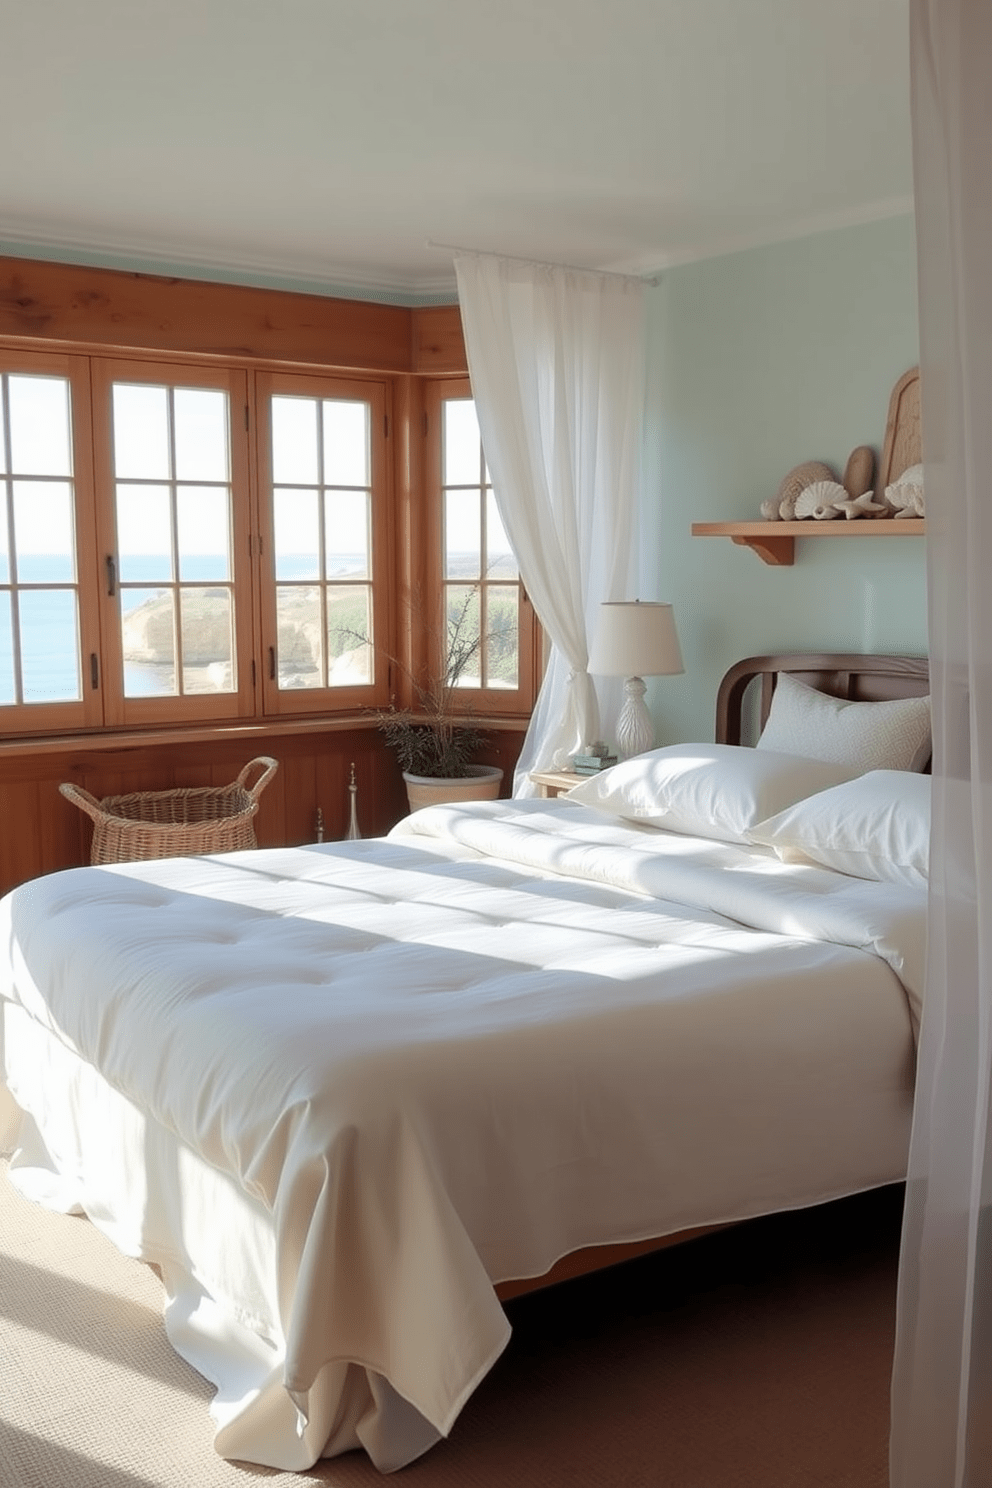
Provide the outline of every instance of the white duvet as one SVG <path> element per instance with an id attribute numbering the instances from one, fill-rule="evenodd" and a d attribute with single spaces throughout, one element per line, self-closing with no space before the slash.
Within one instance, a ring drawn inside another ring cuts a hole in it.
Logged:
<path id="1" fill-rule="evenodd" d="M 165 1322 L 175 1347 L 216 1384 L 217 1449 L 225 1455 L 298 1471 L 324 1456 L 362 1445 L 383 1471 L 403 1465 L 444 1435 L 509 1338 L 493 1282 L 541 1274 L 568 1251 L 817 1202 L 903 1176 L 911 1112 L 913 1035 L 923 983 L 925 895 L 780 862 L 770 854 L 618 823 L 577 804 L 523 800 L 429 809 L 406 819 L 387 839 L 68 871 L 29 883 L 0 902 L 3 1079 L 24 1116 L 10 1175 L 25 1191 L 53 1205 L 82 1207 L 124 1250 L 160 1264 L 169 1296 Z"/>

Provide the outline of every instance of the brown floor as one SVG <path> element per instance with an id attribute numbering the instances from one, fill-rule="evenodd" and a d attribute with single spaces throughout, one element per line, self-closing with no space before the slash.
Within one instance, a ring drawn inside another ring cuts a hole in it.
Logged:
<path id="1" fill-rule="evenodd" d="M 901 1193 L 891 1188 L 820 1209 L 762 1220 L 507 1305 L 515 1331 L 509 1348 L 465 1409 L 450 1437 L 394 1480 L 418 1488 L 822 1488 L 886 1488 L 889 1390 Z M 352 1454 L 296 1476 L 224 1462 L 213 1452 L 206 1408 L 210 1389 L 167 1347 L 160 1323 L 161 1288 L 149 1269 L 122 1258 L 87 1221 L 50 1215 L 19 1199 L 0 1173 L 0 1486 L 14 1488 L 231 1488 L 235 1485 L 324 1483 L 356 1488 L 384 1482 L 362 1455 Z"/>

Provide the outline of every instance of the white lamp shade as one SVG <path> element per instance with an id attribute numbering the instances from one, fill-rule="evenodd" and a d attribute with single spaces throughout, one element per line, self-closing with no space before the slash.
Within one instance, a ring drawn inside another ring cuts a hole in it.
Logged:
<path id="1" fill-rule="evenodd" d="M 602 603 L 587 668 L 591 674 L 609 676 L 647 676 L 681 674 L 684 667 L 671 604 L 658 602 L 627 601 Z"/>

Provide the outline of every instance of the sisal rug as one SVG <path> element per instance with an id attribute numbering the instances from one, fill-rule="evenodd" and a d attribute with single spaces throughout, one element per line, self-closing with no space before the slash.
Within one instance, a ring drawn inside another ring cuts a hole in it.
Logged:
<path id="1" fill-rule="evenodd" d="M 508 1304 L 514 1331 L 509 1348 L 460 1416 L 451 1437 L 390 1481 L 414 1488 L 804 1488 L 884 1488 L 887 1483 L 888 1388 L 893 1335 L 901 1192 L 889 1188 L 812 1211 L 761 1220 Z M 0 1170 L 0 1479 L 1 1488 L 296 1488 L 308 1483 L 367 1488 L 386 1482 L 361 1454 L 351 1454 L 297 1475 L 222 1461 L 213 1450 L 208 1385 L 172 1352 L 161 1329 L 161 1286 L 151 1269 L 122 1257 L 86 1219 L 53 1215 L 21 1199 L 7 1182 L 5 1164 Z"/>

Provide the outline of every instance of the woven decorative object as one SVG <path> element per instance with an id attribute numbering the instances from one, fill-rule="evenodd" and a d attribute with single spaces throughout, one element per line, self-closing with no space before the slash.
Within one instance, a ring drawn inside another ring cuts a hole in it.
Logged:
<path id="1" fill-rule="evenodd" d="M 93 819 L 94 827 L 90 862 L 100 864 L 229 852 L 257 847 L 253 823 L 261 793 L 278 769 L 278 761 L 261 755 L 248 763 L 230 786 L 181 788 L 161 791 L 141 791 L 98 799 L 84 789 L 71 783 L 59 784 L 61 794 Z M 251 787 L 247 782 L 257 768 L 263 771 Z"/>
<path id="2" fill-rule="evenodd" d="M 782 481 L 777 494 L 777 498 L 780 520 L 794 520 L 797 499 L 806 488 L 816 482 L 823 481 L 836 481 L 836 475 L 829 465 L 819 461 L 807 461 L 793 468 Z"/>
<path id="3" fill-rule="evenodd" d="M 849 498 L 855 499 L 872 490 L 875 464 L 874 452 L 871 447 L 863 445 L 855 448 L 849 455 L 842 482 Z"/>

